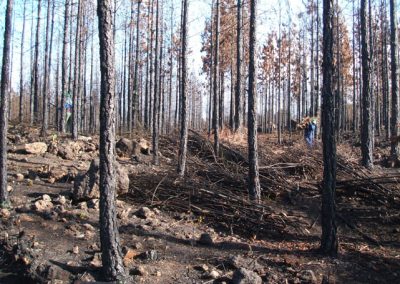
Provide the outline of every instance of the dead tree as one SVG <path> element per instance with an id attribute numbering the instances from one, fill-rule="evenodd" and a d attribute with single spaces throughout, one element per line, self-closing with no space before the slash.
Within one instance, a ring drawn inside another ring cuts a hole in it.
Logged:
<path id="1" fill-rule="evenodd" d="M 366 0 L 361 0 L 360 14 L 361 26 L 361 40 L 362 74 L 362 101 L 363 109 L 362 114 L 363 122 L 361 130 L 361 141 L 362 163 L 364 167 L 371 168 L 373 167 L 373 157 L 372 153 L 373 147 L 373 140 L 372 117 L 371 113 L 372 111 L 371 95 L 370 84 L 370 56 L 368 48 L 367 36 L 366 13 Z"/>
<path id="2" fill-rule="evenodd" d="M 183 0 L 183 12 L 182 31 L 182 35 L 181 46 L 182 44 L 181 53 L 182 51 L 181 60 L 181 64 L 182 68 L 181 73 L 181 101 L 182 105 L 181 112 L 181 117 L 180 121 L 181 125 L 180 130 L 180 142 L 179 155 L 178 172 L 180 176 L 184 176 L 185 170 L 187 150 L 188 132 L 188 116 L 187 85 L 187 27 L 188 9 L 188 5 L 187 0 Z"/>
<path id="3" fill-rule="evenodd" d="M 236 72 L 235 95 L 235 131 L 239 130 L 242 124 L 243 119 L 242 118 L 242 103 L 243 105 L 242 99 L 241 88 L 242 84 L 241 79 L 242 73 L 241 75 L 242 61 L 242 47 L 241 45 L 242 41 L 242 37 L 241 33 L 242 27 L 241 19 L 242 19 L 241 13 L 242 7 L 241 0 L 237 0 L 237 17 L 236 22 L 237 20 L 236 27 L 237 34 L 236 43 Z"/>
<path id="4" fill-rule="evenodd" d="M 219 154 L 219 110 L 218 111 L 219 101 L 219 81 L 218 77 L 219 73 L 219 44 L 220 22 L 220 0 L 216 0 L 216 18 L 215 23 L 216 21 L 215 35 L 216 33 L 214 52 L 215 52 L 214 57 L 214 72 L 213 77 L 214 75 L 213 86 L 213 123 L 212 121 L 214 136 L 214 151 L 216 156 L 220 155 Z"/>
<path id="5" fill-rule="evenodd" d="M 98 5 L 97 10 L 99 26 L 100 58 L 101 83 L 100 128 L 100 162 L 99 166 L 100 176 L 100 236 L 102 255 L 103 273 L 107 281 L 122 281 L 125 276 L 125 272 L 119 242 L 119 237 L 118 228 L 116 220 L 115 195 L 116 187 L 116 179 L 114 166 L 115 162 L 115 88 L 114 45 L 113 28 L 112 5 L 111 0 L 98 0 Z"/>
<path id="6" fill-rule="evenodd" d="M 397 29 L 396 0 L 390 0 L 390 34 L 391 56 L 391 72 L 392 94 L 391 125 L 391 137 L 398 137 L 400 134 L 399 127 L 400 129 L 399 108 L 399 93 L 398 80 L 399 76 L 398 71 L 398 46 L 397 39 L 398 41 Z M 393 160 L 398 160 L 400 151 L 399 143 L 398 139 L 392 139 L 391 148 L 391 155 Z"/>
<path id="7" fill-rule="evenodd" d="M 34 121 L 36 124 L 39 120 L 39 68 L 38 63 L 39 53 L 39 49 L 40 43 L 39 45 L 40 24 L 41 2 L 41 0 L 39 0 L 38 3 L 38 7 L 37 22 L 35 40 L 34 70 L 34 77 L 33 75 L 34 81 L 33 103 L 33 115 Z"/>
<path id="8" fill-rule="evenodd" d="M 8 108 L 9 98 L 7 92 L 9 88 L 10 76 L 10 52 L 11 32 L 12 20 L 13 0 L 8 0 L 7 3 L 5 18 L 5 27 L 3 49 L 3 54 L 0 91 L 0 100 L 1 98 L 0 107 L 0 207 L 8 206 L 7 174 L 7 142 L 8 120 Z"/>
<path id="9" fill-rule="evenodd" d="M 67 78 L 68 76 L 67 72 L 68 68 L 67 53 L 68 31 L 69 17 L 69 0 L 66 0 L 65 4 L 64 23 L 63 36 L 62 59 L 62 89 L 61 93 L 60 114 L 60 124 L 59 128 L 63 134 L 65 131 L 65 120 L 64 107 L 67 91 L 68 93 L 68 82 Z"/>
<path id="10" fill-rule="evenodd" d="M 332 9 L 333 5 L 332 0 L 323 0 L 323 62 L 322 69 L 323 73 L 322 106 L 322 125 L 323 157 L 324 165 L 323 180 L 321 222 L 322 226 L 321 247 L 321 252 L 328 255 L 337 256 L 338 247 L 336 218 L 335 191 L 336 187 L 336 148 L 335 133 L 334 110 L 333 83 L 332 84 L 333 70 L 333 11 Z"/>
<path id="11" fill-rule="evenodd" d="M 248 184 L 250 199 L 258 203 L 261 201 L 261 191 L 259 177 L 257 139 L 257 109 L 256 104 L 257 100 L 256 75 L 255 53 L 256 37 L 256 0 L 250 0 L 250 21 L 249 44 L 249 63 L 248 76 L 249 74 L 248 83 L 248 134 L 249 178 L 249 186 Z"/>
<path id="12" fill-rule="evenodd" d="M 20 65 L 20 88 L 19 107 L 19 121 L 21 124 L 23 117 L 23 102 L 24 88 L 23 83 L 24 85 L 23 69 L 24 71 L 23 60 L 24 48 L 25 30 L 26 10 L 26 0 L 24 0 L 23 19 L 23 24 L 21 42 L 21 46 Z"/>
<path id="13" fill-rule="evenodd" d="M 159 165 L 159 144 L 159 134 L 158 113 L 158 106 L 160 95 L 158 86 L 159 82 L 158 77 L 160 73 L 161 68 L 160 67 L 158 54 L 159 48 L 159 17 L 160 19 L 159 10 L 159 0 L 155 0 L 156 2 L 156 30 L 155 49 L 154 72 L 154 99 L 153 114 L 152 129 L 153 131 L 152 136 L 153 158 L 153 162 L 155 165 Z"/>

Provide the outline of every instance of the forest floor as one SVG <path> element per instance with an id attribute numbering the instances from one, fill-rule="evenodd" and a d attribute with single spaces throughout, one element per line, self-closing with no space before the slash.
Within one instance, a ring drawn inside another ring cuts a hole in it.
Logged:
<path id="1" fill-rule="evenodd" d="M 260 178 L 262 190 L 262 205 L 254 205 L 249 202 L 246 188 L 247 166 L 246 137 L 222 133 L 222 159 L 213 155 L 211 143 L 198 133 L 190 132 L 186 178 L 182 179 L 176 173 L 178 138 L 162 136 L 160 143 L 161 163 L 159 167 L 151 164 L 151 156 L 141 153 L 132 159 L 122 157 L 117 159 L 130 174 L 129 192 L 118 197 L 117 209 L 124 263 L 134 282 L 142 283 L 233 283 L 232 279 L 238 279 L 240 272 L 247 273 L 248 281 L 235 283 L 258 283 L 259 276 L 264 283 L 396 283 L 400 278 L 400 169 L 384 167 L 389 148 L 384 142 L 377 143 L 375 151 L 376 165 L 372 171 L 365 170 L 359 164 L 360 150 L 355 141 L 348 141 L 338 145 L 338 172 L 337 195 L 339 250 L 338 258 L 324 257 L 318 253 L 320 234 L 320 191 L 323 169 L 320 141 L 312 151 L 306 147 L 299 133 L 279 146 L 274 135 L 259 135 Z M 98 143 L 96 138 L 81 137 L 77 143 L 65 137 L 50 135 L 45 139 L 39 138 L 38 130 L 17 126 L 9 129 L 10 150 L 8 157 L 11 210 L 1 210 L 0 261 L 0 283 L 80 283 L 100 281 L 101 258 L 98 231 L 98 199 L 80 202 L 73 201 L 72 194 L 76 176 L 88 170 L 91 160 L 98 155 Z M 43 141 L 49 146 L 46 153 L 28 154 L 18 150 L 22 144 Z M 149 138 L 139 134 L 136 138 Z M 69 151 L 63 151 L 62 147 L 69 147 Z M 54 150 L 55 144 L 61 151 Z"/>

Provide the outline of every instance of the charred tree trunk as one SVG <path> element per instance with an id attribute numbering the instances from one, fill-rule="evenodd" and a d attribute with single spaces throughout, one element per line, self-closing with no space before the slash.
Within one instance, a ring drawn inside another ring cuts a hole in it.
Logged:
<path id="1" fill-rule="evenodd" d="M 323 72 L 322 109 L 322 127 L 323 155 L 324 167 L 323 180 L 321 222 L 322 227 L 321 246 L 321 253 L 336 257 L 338 250 L 338 245 L 336 220 L 335 190 L 336 190 L 336 150 L 334 112 L 334 103 L 332 79 L 333 75 L 333 21 L 332 0 L 323 0 L 323 63 L 322 68 Z"/>
<path id="2" fill-rule="evenodd" d="M 183 10 L 182 33 L 182 61 L 181 59 L 182 67 L 181 88 L 182 96 L 181 100 L 182 104 L 181 115 L 180 140 L 179 157 L 178 170 L 178 174 L 183 177 L 185 172 L 187 150 L 188 130 L 188 116 L 187 85 L 187 30 L 188 8 L 188 0 L 183 0 Z"/>
<path id="3" fill-rule="evenodd" d="M 392 95 L 391 116 L 391 137 L 395 138 L 400 135 L 399 127 L 400 129 L 399 112 L 399 93 L 398 80 L 399 76 L 398 67 L 398 46 L 397 39 L 398 41 L 397 29 L 396 0 L 390 0 L 390 27 L 391 29 L 390 34 L 391 56 L 391 76 L 392 90 L 391 97 Z M 400 148 L 398 139 L 392 139 L 391 148 L 391 153 L 392 159 L 397 160 L 399 159 Z"/>
<path id="4" fill-rule="evenodd" d="M 370 61 L 367 38 L 366 11 L 366 0 L 361 0 L 360 16 L 361 22 L 361 41 L 362 63 L 362 98 L 363 106 L 362 117 L 363 123 L 361 131 L 361 141 L 362 163 L 364 167 L 371 168 L 373 167 L 373 158 L 372 154 L 373 142 L 372 120 L 371 113 L 372 112 L 371 105 L 370 77 Z"/>
<path id="5" fill-rule="evenodd" d="M 20 88 L 19 107 L 19 123 L 22 123 L 23 117 L 23 103 L 24 88 L 23 83 L 24 85 L 23 72 L 24 68 L 23 59 L 24 50 L 25 30 L 26 10 L 26 0 L 24 0 L 23 20 L 23 24 L 21 42 L 21 46 L 20 65 Z"/>
<path id="6" fill-rule="evenodd" d="M 214 143 L 214 151 L 216 156 L 220 155 L 219 154 L 219 112 L 218 108 L 219 104 L 218 102 L 219 94 L 219 84 L 218 80 L 219 70 L 219 47 L 220 13 L 220 0 L 217 0 L 216 5 L 216 26 L 215 31 L 216 35 L 214 51 L 214 65 L 213 96 L 213 119 Z"/>
<path id="7" fill-rule="evenodd" d="M 38 64 L 39 52 L 39 44 L 40 24 L 41 2 L 41 0 L 39 0 L 38 3 L 38 14 L 36 30 L 35 43 L 34 67 L 34 84 L 33 105 L 33 114 L 34 122 L 38 124 L 39 118 L 39 68 Z"/>
<path id="8" fill-rule="evenodd" d="M 5 27 L 3 47 L 2 68 L 1 76 L 0 93 L 0 164 L 0 208 L 8 205 L 7 174 L 7 142 L 8 120 L 8 106 L 9 100 L 7 92 L 9 88 L 10 76 L 10 53 L 11 31 L 12 22 L 13 0 L 8 0 L 7 2 L 5 18 Z"/>
<path id="9" fill-rule="evenodd" d="M 257 203 L 261 203 L 261 190 L 260 186 L 258 165 L 257 124 L 257 109 L 256 104 L 257 100 L 256 73 L 255 55 L 256 35 L 256 10 L 257 0 L 250 0 L 250 21 L 249 44 L 249 64 L 248 95 L 248 139 L 249 171 L 249 185 L 248 183 L 250 199 Z"/>
<path id="10" fill-rule="evenodd" d="M 65 5 L 64 24 L 63 37 L 62 60 L 62 85 L 60 109 L 60 128 L 62 133 L 66 132 L 65 131 L 65 119 L 64 108 L 66 95 L 68 91 L 68 84 L 67 75 L 68 77 L 67 70 L 68 70 L 67 53 L 68 30 L 69 18 L 69 0 L 66 0 Z"/>
<path id="11" fill-rule="evenodd" d="M 136 31 L 136 42 L 135 59 L 134 76 L 133 89 L 134 87 L 133 97 L 132 104 L 133 102 L 132 111 L 132 116 L 133 128 L 137 127 L 139 108 L 138 110 L 139 104 L 138 105 L 139 100 L 138 93 L 139 95 L 138 84 L 138 74 L 139 60 L 140 40 L 139 42 L 140 36 L 140 31 L 139 27 L 140 23 L 140 16 L 141 0 L 139 0 L 137 4 L 137 10 Z"/>
<path id="12" fill-rule="evenodd" d="M 159 80 L 158 76 L 160 75 L 159 56 L 158 52 L 159 50 L 159 17 L 160 19 L 159 10 L 159 0 L 155 0 L 156 2 L 156 21 L 155 50 L 154 55 L 155 53 L 154 68 L 154 101 L 153 110 L 152 131 L 153 129 L 152 138 L 153 158 L 153 162 L 155 165 L 159 165 L 159 134 L 158 113 L 158 105 L 160 97 L 159 88 L 158 89 Z"/>
<path id="13" fill-rule="evenodd" d="M 241 31 L 242 29 L 241 25 L 242 25 L 241 21 L 242 17 L 241 13 L 242 9 L 242 5 L 241 0 L 237 0 L 237 8 L 236 29 L 237 33 L 236 44 L 236 73 L 235 96 L 235 131 L 239 131 L 243 122 L 242 115 L 243 115 L 242 106 L 243 103 L 242 100 L 241 88 L 242 84 L 241 80 L 242 72 L 241 74 L 242 62 L 242 35 Z"/>
<path id="14" fill-rule="evenodd" d="M 125 273 L 119 242 L 119 236 L 116 218 L 115 198 L 116 184 L 116 179 L 114 166 L 115 160 L 115 91 L 114 51 L 113 28 L 113 22 L 111 10 L 111 0 L 98 0 L 98 5 L 97 10 L 99 21 L 99 31 L 101 71 L 101 112 L 100 119 L 100 162 L 99 166 L 100 176 L 100 237 L 102 253 L 103 273 L 107 281 L 123 281 Z"/>

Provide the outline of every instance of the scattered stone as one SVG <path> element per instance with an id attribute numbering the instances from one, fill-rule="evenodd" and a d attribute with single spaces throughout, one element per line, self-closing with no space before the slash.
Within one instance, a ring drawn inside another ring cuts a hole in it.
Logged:
<path id="1" fill-rule="evenodd" d="M 132 247 L 133 248 L 137 250 L 141 250 L 143 247 L 142 243 L 138 242 L 137 242 L 133 244 Z"/>
<path id="2" fill-rule="evenodd" d="M 42 195 L 42 200 L 45 201 L 51 202 L 52 201 L 50 196 L 46 194 Z"/>
<path id="3" fill-rule="evenodd" d="M 87 230 L 84 235 L 85 235 L 85 239 L 90 239 L 94 237 L 95 236 L 95 232 L 90 230 Z"/>
<path id="4" fill-rule="evenodd" d="M 20 173 L 15 174 L 15 177 L 16 181 L 23 181 L 24 179 L 24 175 Z"/>
<path id="5" fill-rule="evenodd" d="M 135 267 L 131 269 L 130 268 L 129 274 L 132 275 L 144 276 L 148 274 L 148 273 L 144 266 L 138 265 L 140 266 Z"/>
<path id="6" fill-rule="evenodd" d="M 75 245 L 72 250 L 73 253 L 75 254 L 79 254 L 79 247 L 76 245 Z"/>
<path id="7" fill-rule="evenodd" d="M 236 269 L 245 268 L 249 270 L 256 271 L 260 273 L 262 273 L 264 269 L 263 266 L 258 263 L 257 260 L 251 259 L 246 259 L 239 255 L 235 255 L 230 257 L 227 262 L 227 265 L 232 267 Z"/>
<path id="8" fill-rule="evenodd" d="M 88 201 L 87 202 L 88 207 L 93 209 L 98 210 L 99 208 L 99 199 L 91 199 Z"/>
<path id="9" fill-rule="evenodd" d="M 209 267 L 205 264 L 203 264 L 201 265 L 196 266 L 193 268 L 199 271 L 204 272 L 205 272 L 209 271 Z"/>
<path id="10" fill-rule="evenodd" d="M 155 274 L 157 277 L 161 277 L 162 273 L 161 272 L 157 270 Z"/>
<path id="11" fill-rule="evenodd" d="M 9 185 L 7 187 L 7 191 L 10 192 L 13 190 L 13 187 Z"/>
<path id="12" fill-rule="evenodd" d="M 4 219 L 8 219 L 9 218 L 11 214 L 9 210 L 4 208 L 2 209 L 0 209 L 0 217 Z"/>
<path id="13" fill-rule="evenodd" d="M 20 146 L 18 146 L 15 148 L 15 152 L 19 153 L 28 154 L 37 154 L 35 155 L 44 154 L 47 150 L 47 144 L 43 142 L 36 142 L 32 143 L 28 143 Z"/>
<path id="14" fill-rule="evenodd" d="M 100 197 L 99 186 L 99 159 L 93 159 L 88 170 L 85 174 L 77 176 L 75 180 L 74 186 L 73 195 L 74 200 L 80 201 L 84 200 L 97 199 Z M 117 184 L 117 194 L 120 195 L 128 192 L 129 188 L 129 178 L 127 170 L 117 162 L 115 164 Z"/>
<path id="15" fill-rule="evenodd" d="M 84 226 L 83 227 L 88 230 L 91 231 L 95 231 L 95 229 L 91 224 L 87 223 L 86 223 L 82 225 Z"/>
<path id="16" fill-rule="evenodd" d="M 132 208 L 129 207 L 125 209 L 117 214 L 117 217 L 120 219 L 124 220 L 128 218 L 130 213 L 132 209 Z"/>
<path id="17" fill-rule="evenodd" d="M 303 280 L 307 281 L 307 283 L 311 283 L 316 284 L 317 282 L 316 276 L 312 270 L 305 270 L 300 272 L 300 278 Z"/>
<path id="18" fill-rule="evenodd" d="M 54 177 L 50 177 L 47 181 L 49 182 L 47 183 L 54 184 L 56 181 Z"/>
<path id="19" fill-rule="evenodd" d="M 78 207 L 77 205 L 78 209 L 84 210 L 87 210 L 88 208 L 87 204 L 84 200 L 83 202 L 78 203 Z"/>
<path id="20" fill-rule="evenodd" d="M 59 195 L 54 201 L 58 203 L 58 204 L 65 205 L 67 202 L 66 197 L 62 195 Z"/>
<path id="21" fill-rule="evenodd" d="M 241 269 L 236 270 L 233 275 L 232 282 L 234 284 L 262 284 L 262 280 L 260 276 L 256 273 L 252 271 L 248 270 L 244 268 L 239 268 Z"/>
<path id="22" fill-rule="evenodd" d="M 213 270 L 211 271 L 210 271 L 209 275 L 208 273 L 209 278 L 214 279 L 218 279 L 220 277 L 220 273 L 218 271 L 214 270 Z"/>
<path id="23" fill-rule="evenodd" d="M 43 200 L 39 200 L 34 203 L 33 208 L 35 211 L 42 212 L 47 212 L 53 209 L 53 205 L 51 201 Z"/>
<path id="24" fill-rule="evenodd" d="M 202 233 L 204 234 L 201 234 L 200 239 L 199 237 L 198 243 L 204 245 L 211 245 L 213 244 L 213 240 L 210 234 L 206 233 Z"/>
<path id="25" fill-rule="evenodd" d="M 146 259 L 144 260 L 149 260 L 154 261 L 158 259 L 159 257 L 158 252 L 155 250 L 149 250 L 151 251 L 147 251 L 141 254 L 140 253 L 141 258 Z"/>
<path id="26" fill-rule="evenodd" d="M 90 263 L 89 264 L 91 267 L 96 268 L 100 268 L 102 266 L 101 255 L 100 253 L 95 253 Z"/>
<path id="27" fill-rule="evenodd" d="M 150 209 L 147 207 L 143 207 L 139 209 L 136 213 L 137 216 L 141 218 L 146 219 L 154 217 L 154 212 Z"/>

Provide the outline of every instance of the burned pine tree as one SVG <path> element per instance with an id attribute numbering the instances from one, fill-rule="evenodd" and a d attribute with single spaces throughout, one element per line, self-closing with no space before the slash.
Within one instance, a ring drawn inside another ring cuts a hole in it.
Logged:
<path id="1" fill-rule="evenodd" d="M 336 188 L 336 149 L 335 132 L 334 109 L 333 82 L 332 84 L 333 70 L 333 6 L 332 0 L 323 0 L 323 59 L 322 70 L 323 74 L 322 105 L 322 125 L 323 129 L 322 133 L 324 170 L 323 175 L 322 201 L 321 222 L 322 226 L 321 247 L 321 252 L 328 255 L 333 256 L 337 256 L 338 247 L 336 217 L 335 192 Z"/>
<path id="2" fill-rule="evenodd" d="M 116 178 L 114 166 L 115 162 L 115 82 L 113 20 L 111 9 L 112 5 L 111 0 L 98 0 L 97 12 L 99 21 L 100 59 L 102 63 L 100 66 L 101 76 L 100 128 L 100 162 L 99 166 L 100 174 L 100 237 L 102 253 L 103 273 L 107 281 L 122 281 L 125 276 L 125 270 L 122 260 L 122 256 L 119 244 L 119 235 L 116 217 L 115 199 L 116 185 Z"/>
<path id="3" fill-rule="evenodd" d="M 7 2 L 5 18 L 5 27 L 3 47 L 2 69 L 1 73 L 0 96 L 0 166 L 0 207 L 8 206 L 7 174 L 7 141 L 8 121 L 8 117 L 9 97 L 7 93 L 9 89 L 10 77 L 10 54 L 11 36 L 12 16 L 13 4 L 13 0 L 8 0 Z"/>

